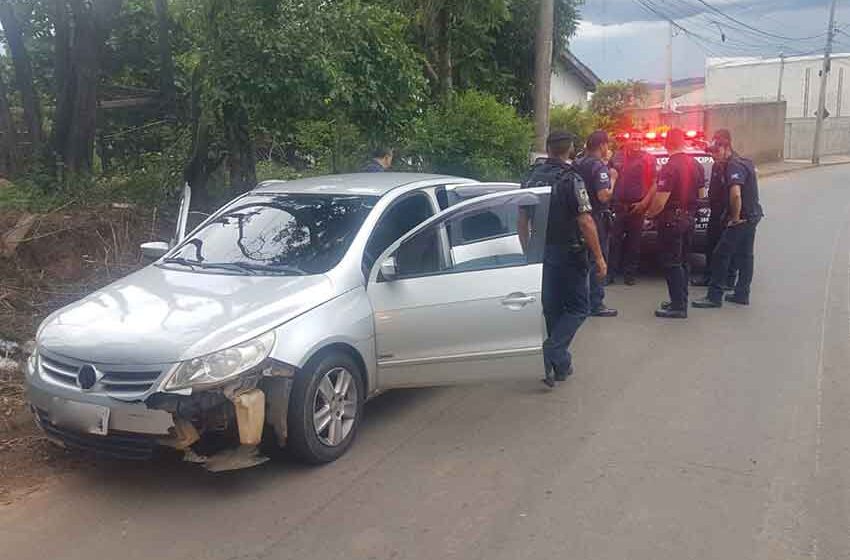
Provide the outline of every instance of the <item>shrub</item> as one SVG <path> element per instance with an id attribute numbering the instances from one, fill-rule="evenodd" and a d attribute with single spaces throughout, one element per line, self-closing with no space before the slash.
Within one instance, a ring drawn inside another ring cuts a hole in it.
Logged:
<path id="1" fill-rule="evenodd" d="M 575 105 L 559 105 L 552 108 L 550 112 L 550 130 L 565 131 L 575 134 L 583 142 L 599 125 L 597 117 L 590 111 L 579 106 Z"/>
<path id="2" fill-rule="evenodd" d="M 532 143 L 532 128 L 530 122 L 519 116 L 511 106 L 500 103 L 494 96 L 474 91 L 467 91 L 453 96 L 445 103 L 428 110 L 416 123 L 410 149 L 412 156 L 420 161 L 422 168 L 429 171 L 469 177 L 485 180 L 504 180 L 518 178 L 527 167 L 529 151 Z"/>

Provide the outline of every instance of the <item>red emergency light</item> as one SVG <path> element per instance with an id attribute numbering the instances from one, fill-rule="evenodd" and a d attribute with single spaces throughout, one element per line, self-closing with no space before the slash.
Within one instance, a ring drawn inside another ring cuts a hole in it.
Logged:
<path id="1" fill-rule="evenodd" d="M 658 137 L 657 133 L 653 131 L 650 131 L 645 133 L 645 138 L 648 140 L 654 140 Z"/>
<path id="2" fill-rule="evenodd" d="M 686 137 L 689 138 L 694 139 L 692 138 L 697 138 L 699 134 L 698 131 L 694 130 L 687 130 L 686 133 Z"/>

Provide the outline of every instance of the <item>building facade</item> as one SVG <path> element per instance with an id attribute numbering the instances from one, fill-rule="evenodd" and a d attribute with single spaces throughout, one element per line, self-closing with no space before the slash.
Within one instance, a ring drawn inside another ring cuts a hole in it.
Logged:
<path id="1" fill-rule="evenodd" d="M 550 91 L 550 101 L 552 105 L 573 105 L 586 106 L 591 96 L 600 80 L 593 71 L 576 58 L 571 52 L 564 50 L 556 59 L 553 64 Z"/>
<path id="2" fill-rule="evenodd" d="M 708 58 L 706 65 L 706 76 L 705 103 L 709 104 L 771 101 L 786 100 L 786 118 L 814 118 L 817 109 L 820 87 L 820 74 L 823 62 L 823 56 L 814 55 L 779 58 L 754 58 L 750 57 L 728 58 Z M 837 117 L 850 116 L 850 53 L 839 53 L 832 56 L 831 67 L 826 86 L 826 109 L 829 116 Z"/>

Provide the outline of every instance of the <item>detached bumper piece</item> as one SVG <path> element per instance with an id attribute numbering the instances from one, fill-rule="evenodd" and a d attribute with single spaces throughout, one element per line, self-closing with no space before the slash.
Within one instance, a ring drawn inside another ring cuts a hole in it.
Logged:
<path id="1" fill-rule="evenodd" d="M 70 449 L 94 453 L 98 457 L 127 460 L 150 460 L 154 455 L 157 445 L 157 438 L 150 436 L 112 432 L 105 436 L 90 435 L 67 429 L 51 424 L 48 420 L 45 412 L 36 408 L 35 413 L 38 423 L 49 439 Z"/>

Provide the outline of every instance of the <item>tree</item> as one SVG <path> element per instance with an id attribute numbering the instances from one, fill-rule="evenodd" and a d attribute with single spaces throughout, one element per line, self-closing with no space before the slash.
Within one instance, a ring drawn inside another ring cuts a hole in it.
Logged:
<path id="1" fill-rule="evenodd" d="M 0 174 L 9 176 L 15 173 L 17 166 L 17 134 L 10 108 L 6 83 L 2 75 L 0 75 Z"/>
<path id="2" fill-rule="evenodd" d="M 476 178 L 486 180 L 503 180 L 517 177 L 527 168 L 528 156 L 532 138 L 532 127 L 528 120 L 517 115 L 515 108 L 501 103 L 492 95 L 469 90 L 456 94 L 444 104 L 433 107 L 417 121 L 416 132 L 411 148 L 412 153 L 422 160 L 424 169 L 429 171 Z"/>
<path id="3" fill-rule="evenodd" d="M 176 91 L 174 71 L 174 65 L 171 47 L 171 22 L 167 0 L 154 0 L 158 25 L 158 35 L 157 33 L 160 67 L 160 93 L 163 107 L 166 114 L 176 115 Z"/>
<path id="4" fill-rule="evenodd" d="M 67 64 L 57 103 L 57 111 L 53 141 L 54 150 L 61 156 L 65 168 L 72 173 L 91 173 L 97 122 L 97 95 L 104 43 L 108 35 L 112 19 L 120 9 L 122 0 L 101 0 L 97 2 L 89 2 L 85 0 L 69 0 L 68 5 L 70 11 L 62 14 L 63 5 L 57 7 L 57 22 L 69 23 L 61 34 L 68 39 L 68 44 L 57 46 L 57 64 Z"/>
<path id="5" fill-rule="evenodd" d="M 607 128 L 621 129 L 630 127 L 630 120 L 625 113 L 625 109 L 640 104 L 648 95 L 649 91 L 645 82 L 631 80 L 629 81 L 617 81 L 598 84 L 590 103 L 590 108 L 598 117 L 602 119 Z"/>
<path id="6" fill-rule="evenodd" d="M 39 152 L 43 137 L 41 106 L 33 77 L 33 72 L 30 57 L 26 47 L 20 22 L 14 6 L 11 0 L 1 0 L 0 5 L 0 19 L 12 57 L 15 73 L 17 87 L 21 94 L 24 115 L 34 152 Z"/>
<path id="7" fill-rule="evenodd" d="M 552 108 L 550 112 L 550 130 L 566 131 L 575 134 L 578 138 L 583 139 L 587 138 L 597 127 L 597 120 L 595 116 L 592 112 L 577 105 L 569 105 L 571 106 L 560 105 Z"/>

